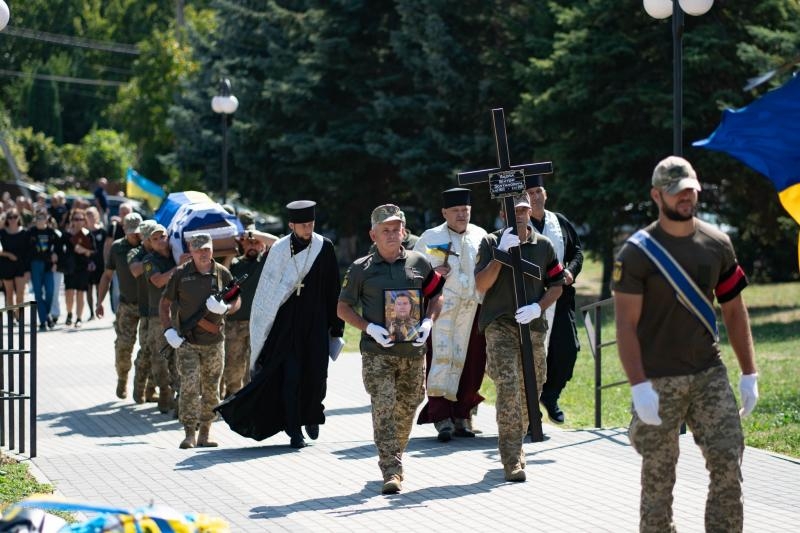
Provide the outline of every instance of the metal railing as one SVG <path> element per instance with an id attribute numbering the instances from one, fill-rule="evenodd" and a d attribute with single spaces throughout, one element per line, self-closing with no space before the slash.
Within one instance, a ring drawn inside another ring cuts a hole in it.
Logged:
<path id="1" fill-rule="evenodd" d="M 26 434 L 28 438 L 29 457 L 36 457 L 37 379 L 37 321 L 36 302 L 29 302 L 0 309 L 0 401 L 0 447 L 15 450 L 22 454 L 26 454 Z M 26 314 L 29 318 L 26 322 Z"/>
<path id="2" fill-rule="evenodd" d="M 583 312 L 584 323 L 589 339 L 589 346 L 594 359 L 594 364 L 595 384 L 594 388 L 595 396 L 595 427 L 602 428 L 602 391 L 605 389 L 622 385 L 627 384 L 626 380 L 619 381 L 608 384 L 603 384 L 602 375 L 602 348 L 616 344 L 616 339 L 607 342 L 603 342 L 601 333 L 602 327 L 602 312 L 603 308 L 613 304 L 613 299 L 609 298 L 604 300 L 599 301 L 580 307 L 580 311 Z"/>

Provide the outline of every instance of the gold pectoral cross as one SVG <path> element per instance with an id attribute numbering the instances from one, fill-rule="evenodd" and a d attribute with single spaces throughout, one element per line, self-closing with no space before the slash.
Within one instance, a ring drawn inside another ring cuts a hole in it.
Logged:
<path id="1" fill-rule="evenodd" d="M 298 280 L 298 281 L 294 286 L 294 287 L 296 290 L 295 294 L 297 295 L 295 296 L 299 296 L 301 292 L 301 290 L 304 286 L 304 283 L 303 285 L 302 280 Z"/>

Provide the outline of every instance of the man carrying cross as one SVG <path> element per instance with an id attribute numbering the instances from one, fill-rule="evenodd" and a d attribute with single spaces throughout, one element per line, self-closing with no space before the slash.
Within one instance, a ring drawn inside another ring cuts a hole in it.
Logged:
<path id="1" fill-rule="evenodd" d="M 530 225 L 531 205 L 527 192 L 514 197 L 513 203 L 519 235 L 514 234 L 511 227 L 491 233 L 483 238 L 479 247 L 475 272 L 475 288 L 484 295 L 479 317 L 478 328 L 486 335 L 487 373 L 495 384 L 499 451 L 506 481 L 526 481 L 524 456 L 522 445 L 528 427 L 528 418 L 520 344 L 520 324 L 528 325 L 532 346 L 538 397 L 546 377 L 546 352 L 544 343 L 547 325 L 542 313 L 561 296 L 564 274 L 552 244 L 547 238 L 535 232 Z M 542 280 L 529 275 L 524 277 L 526 301 L 515 306 L 514 269 L 496 258 L 495 249 L 505 253 L 517 246 L 523 259 L 542 268 Z"/>
<path id="2" fill-rule="evenodd" d="M 250 366 L 255 372 L 250 383 L 216 408 L 233 430 L 246 437 L 261 440 L 284 430 L 289 435 L 291 448 L 301 448 L 307 446 L 300 428 L 304 425 L 308 438 L 317 439 L 320 425 L 325 421 L 323 401 L 325 397 L 329 354 L 343 334 L 344 322 L 336 316 L 339 291 L 339 270 L 332 241 L 314 232 L 315 201 L 301 200 L 287 204 L 290 235 L 276 241 L 267 254 L 253 300 L 250 321 L 251 350 Z"/>

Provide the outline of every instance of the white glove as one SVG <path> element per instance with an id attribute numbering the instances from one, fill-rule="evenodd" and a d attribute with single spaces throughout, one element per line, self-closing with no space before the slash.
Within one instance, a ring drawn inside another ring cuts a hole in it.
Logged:
<path id="1" fill-rule="evenodd" d="M 206 301 L 206 307 L 210 312 L 221 315 L 226 313 L 228 309 L 228 305 L 221 301 L 216 299 L 212 294 Z"/>
<path id="2" fill-rule="evenodd" d="M 742 408 L 739 411 L 740 417 L 747 417 L 753 410 L 759 397 L 757 381 L 758 373 L 741 375 L 739 385 Z"/>
<path id="3" fill-rule="evenodd" d="M 425 318 L 423 320 L 418 328 L 419 334 L 417 340 L 413 341 L 412 344 L 418 347 L 423 346 L 426 342 L 430 334 L 432 328 L 433 322 L 430 318 Z"/>
<path id="4" fill-rule="evenodd" d="M 499 242 L 497 246 L 498 249 L 506 253 L 511 247 L 520 246 L 520 241 L 518 236 L 512 233 L 511 233 L 513 228 L 509 227 L 502 234 Z"/>
<path id="5" fill-rule="evenodd" d="M 183 339 L 174 328 L 169 328 L 164 332 L 164 336 L 170 346 L 175 349 L 179 348 L 184 341 L 184 337 Z"/>
<path id="6" fill-rule="evenodd" d="M 650 381 L 645 381 L 631 387 L 633 402 L 636 413 L 642 422 L 649 425 L 660 425 L 662 421 L 658 414 L 659 408 L 659 398 L 657 392 L 654 390 Z"/>
<path id="7" fill-rule="evenodd" d="M 516 321 L 521 324 L 528 324 L 533 320 L 541 316 L 541 308 L 537 302 L 532 304 L 526 305 L 521 307 L 516 311 L 515 316 Z"/>
<path id="8" fill-rule="evenodd" d="M 374 323 L 370 323 L 366 329 L 366 333 L 371 336 L 374 340 L 384 348 L 388 348 L 394 345 L 394 343 L 391 339 L 387 330 L 383 327 L 379 325 Z"/>

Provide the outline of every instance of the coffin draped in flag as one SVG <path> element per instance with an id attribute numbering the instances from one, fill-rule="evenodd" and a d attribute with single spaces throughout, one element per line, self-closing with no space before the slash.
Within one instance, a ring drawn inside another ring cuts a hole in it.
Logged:
<path id="1" fill-rule="evenodd" d="M 237 251 L 235 239 L 243 230 L 241 223 L 236 216 L 226 212 L 219 203 L 215 202 L 205 193 L 194 191 L 183 191 L 169 194 L 162 204 L 155 216 L 156 221 L 167 228 L 170 243 L 174 258 L 178 263 L 181 254 L 189 251 L 186 242 L 186 238 L 194 234 L 203 232 L 211 235 L 213 242 L 215 257 L 230 255 L 235 255 Z"/>
<path id="2" fill-rule="evenodd" d="M 782 206 L 800 224 L 800 76 L 796 76 L 779 88 L 769 92 L 746 107 L 734 110 L 728 109 L 724 111 L 721 124 L 708 138 L 694 142 L 693 146 L 724 152 L 738 159 L 753 169 L 768 177 L 777 189 Z"/>

